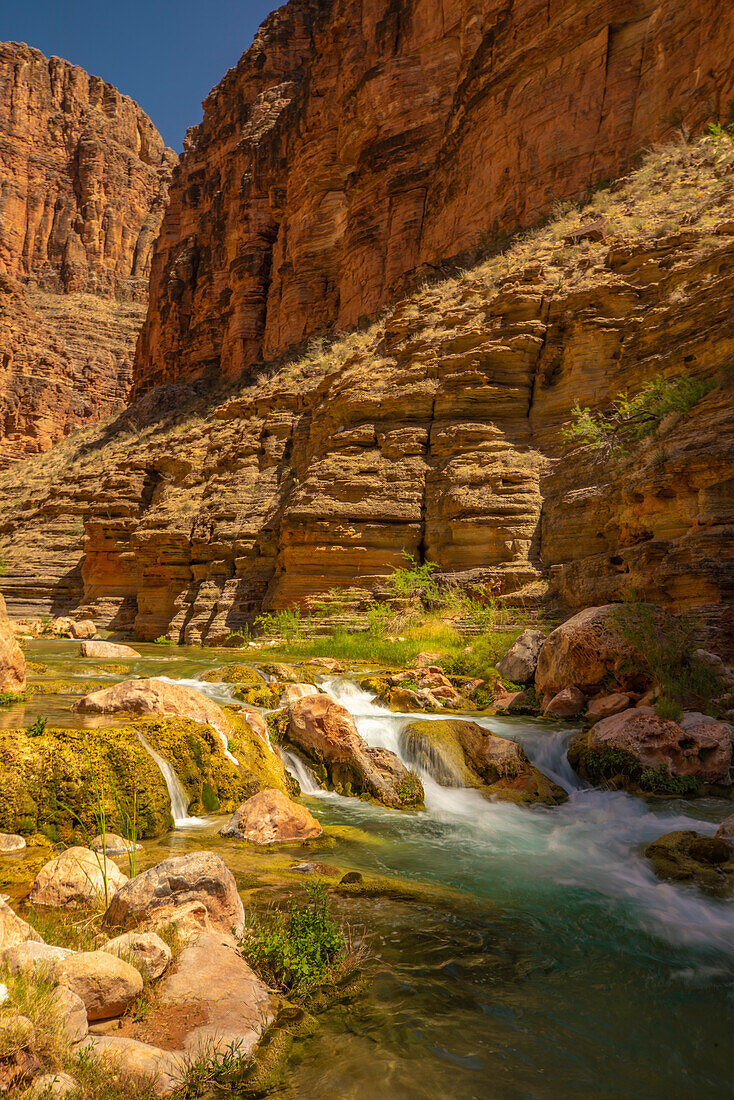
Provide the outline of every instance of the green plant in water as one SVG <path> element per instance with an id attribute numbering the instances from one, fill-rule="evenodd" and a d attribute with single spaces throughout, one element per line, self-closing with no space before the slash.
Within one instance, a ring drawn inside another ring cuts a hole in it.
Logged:
<path id="1" fill-rule="evenodd" d="M 172 646 L 175 644 L 172 639 L 165 636 L 161 636 L 156 638 L 154 644 L 161 646 Z"/>
<path id="2" fill-rule="evenodd" d="M 638 782 L 641 788 L 652 793 L 686 796 L 697 795 L 699 788 L 699 781 L 693 776 L 673 776 L 667 768 L 656 769 L 648 768 L 641 772 Z"/>
<path id="3" fill-rule="evenodd" d="M 26 692 L 16 693 L 0 692 L 0 706 L 10 706 L 26 700 Z"/>
<path id="4" fill-rule="evenodd" d="M 241 1039 L 230 1043 L 222 1050 L 213 1045 L 205 1047 L 194 1057 L 189 1056 L 184 1065 L 182 1082 L 173 1094 L 174 1100 L 196 1100 L 203 1096 L 227 1094 L 239 1095 L 238 1086 L 251 1064 L 251 1057 L 243 1050 Z"/>
<path id="5" fill-rule="evenodd" d="M 671 379 L 659 375 L 645 386 L 632 398 L 625 392 L 618 393 L 608 412 L 594 412 L 576 402 L 572 409 L 572 423 L 561 430 L 561 437 L 566 443 L 587 444 L 599 450 L 627 454 L 630 445 L 653 433 L 667 414 L 675 412 L 685 415 L 713 388 L 715 382 L 694 377 L 687 371 Z"/>
<path id="6" fill-rule="evenodd" d="M 29 737 L 35 737 L 43 735 L 47 725 L 47 719 L 45 716 L 39 715 L 31 725 L 27 727 L 26 732 Z"/>
<path id="7" fill-rule="evenodd" d="M 346 940 L 339 923 L 331 916 L 325 886 L 320 883 L 309 883 L 306 888 L 306 901 L 302 904 L 293 901 L 286 912 L 272 911 L 251 925 L 240 942 L 241 953 L 266 982 L 292 994 L 303 994 L 337 977 L 346 954 Z"/>

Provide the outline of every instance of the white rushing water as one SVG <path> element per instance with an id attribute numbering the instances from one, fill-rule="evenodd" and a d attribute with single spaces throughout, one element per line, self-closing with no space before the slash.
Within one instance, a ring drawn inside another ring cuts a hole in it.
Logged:
<path id="1" fill-rule="evenodd" d="M 227 705 L 235 702 L 234 693 L 235 689 L 230 685 L 218 683 L 211 683 L 194 679 L 175 679 L 160 675 L 157 679 L 176 686 L 191 688 L 220 705 Z M 222 731 L 216 730 L 223 748 L 224 755 L 232 763 L 238 766 L 239 762 L 229 749 L 227 737 Z"/>
<path id="2" fill-rule="evenodd" d="M 313 773 L 296 753 L 288 749 L 281 747 L 280 752 L 284 765 L 288 771 L 299 783 L 302 793 L 308 795 L 318 795 L 323 793 Z"/>
<path id="3" fill-rule="evenodd" d="M 137 735 L 142 745 L 157 765 L 165 781 L 171 801 L 171 813 L 176 826 L 206 824 L 205 820 L 195 817 L 189 817 L 187 813 L 188 809 L 189 797 L 171 765 L 161 756 L 152 747 L 139 731 Z"/>
<path id="4" fill-rule="evenodd" d="M 440 843 L 464 847 L 478 863 L 492 864 L 492 879 L 510 896 L 526 886 L 527 876 L 533 876 L 537 890 L 571 889 L 597 892 L 615 905 L 631 922 L 662 938 L 681 944 L 715 947 L 734 953 L 734 906 L 729 902 L 708 898 L 692 888 L 658 880 L 642 853 L 644 846 L 668 831 L 690 829 L 712 836 L 717 825 L 671 810 L 669 802 L 658 806 L 623 792 L 605 791 L 589 787 L 571 769 L 565 752 L 572 729 L 560 730 L 541 721 L 481 716 L 472 720 L 493 732 L 520 742 L 533 764 L 569 792 L 569 800 L 559 807 L 525 806 L 485 799 L 476 790 L 441 786 L 423 769 L 419 769 L 424 787 L 426 814 L 446 828 Z M 323 683 L 333 698 L 350 711 L 359 732 L 370 745 L 392 750 L 407 764 L 400 742 L 400 732 L 409 722 L 442 717 L 419 714 L 397 714 L 378 704 L 354 682 L 332 677 Z"/>

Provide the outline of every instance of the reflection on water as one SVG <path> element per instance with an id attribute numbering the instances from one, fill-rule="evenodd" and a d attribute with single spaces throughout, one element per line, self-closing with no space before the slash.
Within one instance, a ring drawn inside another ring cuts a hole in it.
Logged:
<path id="1" fill-rule="evenodd" d="M 715 801 L 644 801 L 621 793 L 595 791 L 579 781 L 568 765 L 564 750 L 571 730 L 526 718 L 476 718 L 482 725 L 521 742 L 532 761 L 571 793 L 564 807 L 528 807 L 488 802 L 475 791 L 441 787 L 425 774 L 426 812 L 398 812 L 319 790 L 312 781 L 306 802 L 324 824 L 358 826 L 373 842 L 339 839 L 327 858 L 338 866 L 398 875 L 466 891 L 473 904 L 439 908 L 378 899 L 336 900 L 344 918 L 367 927 L 373 954 L 373 980 L 365 1000 L 327 1012 L 319 1035 L 298 1051 L 290 1071 L 286 1095 L 294 1100 L 431 1100 L 599 1098 L 606 1100 L 690 1100 L 727 1095 L 731 1092 L 731 1014 L 734 997 L 734 905 L 655 879 L 640 849 L 663 831 L 688 827 L 710 834 L 732 805 Z M 219 849 L 244 883 L 256 860 L 283 869 L 283 853 L 262 854 L 218 837 L 219 822 L 212 819 L 197 830 L 186 826 L 146 847 L 146 862 L 197 846 Z M 323 677 L 322 686 L 352 711 L 360 731 L 369 743 L 400 751 L 400 732 L 410 716 L 392 715 L 344 677 Z M 194 681 L 206 669 L 252 655 L 143 646 L 141 660 L 130 663 L 131 674 Z M 80 675 L 79 664 L 55 643 L 39 643 L 30 656 L 54 664 L 53 677 L 65 661 Z M 60 709 L 63 700 L 40 699 L 25 706 L 22 724 Z M 196 684 L 219 702 L 232 698 L 229 686 Z M 288 766 L 302 770 L 304 791 L 310 781 L 300 760 L 288 757 Z M 309 858 L 306 847 L 293 849 L 293 859 Z"/>

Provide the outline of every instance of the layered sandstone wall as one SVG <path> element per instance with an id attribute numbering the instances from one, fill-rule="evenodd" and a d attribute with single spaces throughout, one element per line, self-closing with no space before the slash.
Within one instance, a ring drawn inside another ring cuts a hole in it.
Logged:
<path id="1" fill-rule="evenodd" d="M 70 430 L 122 406 L 129 390 L 134 347 L 147 303 L 151 253 L 163 216 L 171 172 L 176 159 L 142 109 L 112 86 L 59 58 L 46 59 L 39 51 L 19 43 L 0 43 L 0 465 L 49 447 Z"/>
<path id="2" fill-rule="evenodd" d="M 734 13 L 729 0 L 543 0 L 293 0 L 267 19 L 251 48 L 206 100 L 204 120 L 189 136 L 153 263 L 150 310 L 135 359 L 135 394 L 140 395 L 156 384 L 233 376 L 307 338 L 375 315 L 416 273 L 431 271 L 451 257 L 470 255 L 497 236 L 540 221 L 559 199 L 577 199 L 601 180 L 614 178 L 638 151 L 682 123 L 696 130 L 709 118 L 724 117 L 734 96 Z"/>

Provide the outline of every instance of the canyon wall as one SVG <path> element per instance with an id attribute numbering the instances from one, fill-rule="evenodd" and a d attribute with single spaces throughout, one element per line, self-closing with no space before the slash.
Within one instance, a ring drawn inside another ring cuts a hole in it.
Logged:
<path id="1" fill-rule="evenodd" d="M 111 85 L 58 58 L 46 59 L 39 51 L 19 43 L 0 43 L 0 465 L 47 448 L 75 427 L 122 407 L 129 391 L 135 343 L 147 303 L 151 255 L 167 199 L 169 179 L 176 159 L 141 108 Z"/>
<path id="2" fill-rule="evenodd" d="M 153 262 L 150 308 L 135 362 L 135 396 L 160 383 L 238 376 L 261 359 L 270 359 L 304 339 L 371 318 L 411 280 L 460 255 L 468 263 L 476 250 L 548 215 L 558 200 L 579 198 L 600 181 L 614 179 L 641 149 L 683 124 L 698 130 L 707 120 L 726 116 L 734 97 L 734 15 L 729 0 L 411 0 L 293 0 L 265 21 L 252 46 L 206 99 L 203 123 L 190 131 Z"/>

